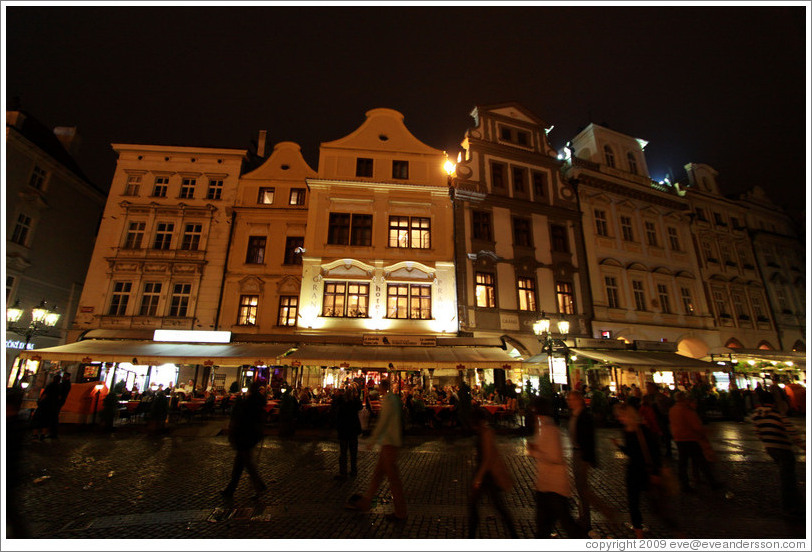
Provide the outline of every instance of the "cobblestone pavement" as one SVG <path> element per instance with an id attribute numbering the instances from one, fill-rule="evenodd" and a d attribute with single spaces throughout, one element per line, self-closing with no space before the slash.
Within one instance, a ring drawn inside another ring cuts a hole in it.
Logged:
<path id="1" fill-rule="evenodd" d="M 234 455 L 225 437 L 219 434 L 225 419 L 204 422 L 180 423 L 161 436 L 147 433 L 141 425 L 123 426 L 110 434 L 65 429 L 59 441 L 25 442 L 21 470 L 20 508 L 34 538 L 204 538 L 271 538 L 294 539 L 346 538 L 372 539 L 395 538 L 451 539 L 467 537 L 466 496 L 473 469 L 473 437 L 450 434 L 408 435 L 398 460 L 410 514 L 405 522 L 395 523 L 383 519 L 392 509 L 388 485 L 385 481 L 370 513 L 349 512 L 342 507 L 351 494 L 365 490 L 376 460 L 375 452 L 360 451 L 358 477 L 336 482 L 338 443 L 329 429 L 300 431 L 290 440 L 267 434 L 259 453 L 260 471 L 271 491 L 256 502 L 245 474 L 232 503 L 225 503 L 218 493 L 227 483 Z M 780 515 L 777 469 L 754 434 L 750 423 L 714 422 L 708 425 L 718 457 L 716 468 L 727 485 L 728 492 L 713 491 L 706 485 L 698 484 L 696 494 L 674 496 L 674 504 L 684 526 L 686 538 L 805 538 L 805 522 L 790 522 Z M 506 497 L 522 538 L 534 537 L 533 461 L 524 454 L 526 438 L 517 432 L 503 431 L 498 440 L 517 485 Z M 597 494 L 620 512 L 623 522 L 629 521 L 622 475 L 625 460 L 614 448 L 609 439 L 619 435 L 619 429 L 606 428 L 597 433 L 602 468 L 592 472 L 592 484 Z M 481 506 L 480 538 L 507 538 L 507 534 L 493 508 L 485 501 Z M 593 513 L 595 530 L 603 537 L 632 538 L 630 528 L 610 525 L 599 513 Z M 647 508 L 644 501 L 643 516 L 650 538 L 672 536 Z M 800 454 L 797 475 L 805 493 L 806 456 Z M 794 423 L 805 431 L 805 419 L 793 418 Z"/>

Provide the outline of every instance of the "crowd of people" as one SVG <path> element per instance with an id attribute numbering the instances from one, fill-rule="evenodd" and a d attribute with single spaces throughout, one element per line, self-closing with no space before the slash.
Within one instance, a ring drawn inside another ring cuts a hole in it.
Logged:
<path id="1" fill-rule="evenodd" d="M 403 386 L 394 393 L 386 377 L 376 387 L 359 378 L 336 387 L 295 389 L 287 384 L 277 390 L 254 380 L 245 393 L 229 393 L 210 385 L 202 394 L 207 403 L 229 404 L 230 420 L 228 434 L 235 456 L 231 478 L 221 493 L 227 499 L 233 497 L 243 472 L 247 470 L 257 499 L 268 490 L 256 464 L 256 447 L 263 440 L 268 400 L 279 400 L 280 436 L 285 437 L 286 423 L 301 405 L 326 405 L 339 441 L 337 480 L 358 475 L 359 436 L 370 435 L 362 444 L 368 450 L 378 446 L 378 459 L 367 489 L 348 498 L 345 508 L 358 511 L 369 510 L 384 478 L 388 479 L 394 508 L 385 518 L 396 523 L 408 518 L 407 503 L 397 464 L 406 422 L 455 428 L 475 437 L 475 471 L 470 485 L 468 537 L 476 538 L 479 525 L 479 504 L 485 495 L 495 507 L 510 536 L 518 535 L 503 495 L 514 487 L 511 474 L 501 457 L 492 423 L 493 415 L 482 406 L 495 403 L 515 410 L 519 394 L 509 379 L 502 390 L 487 394 L 460 379 L 457 385 Z M 683 536 L 679 516 L 673 507 L 675 493 L 696 493 L 696 485 L 704 481 L 720 499 L 728 488 L 716 467 L 716 454 L 697 408 L 695 397 L 687 390 L 673 390 L 648 381 L 644 390 L 632 385 L 611 396 L 612 419 L 619 425 L 619 435 L 611 441 L 626 458 L 625 471 L 626 503 L 631 527 L 638 538 L 643 536 L 642 500 L 647 501 L 651 512 L 677 537 Z M 533 431 L 527 442 L 527 453 L 535 461 L 536 537 L 551 538 L 557 524 L 570 539 L 594 536 L 592 511 L 596 509 L 611 526 L 621 529 L 621 515 L 592 492 L 592 472 L 603 469 L 596 444 L 596 421 L 589 403 L 595 404 L 596 393 L 580 383 L 570 392 L 522 396 L 525 426 Z M 741 393 L 742 421 L 748 414 L 767 453 L 776 464 L 780 482 L 776 487 L 785 515 L 796 519 L 803 515 L 804 504 L 797 487 L 795 448 L 804 449 L 803 439 L 786 416 L 789 407 L 780 386 L 758 387 Z M 70 390 L 70 373 L 55 374 L 42 391 L 31 422 L 35 439 L 57 438 L 59 412 Z M 166 404 L 182 390 L 194 397 L 194 384 L 166 390 L 160 385 L 130 396 L 143 401 Z M 572 446 L 569 459 L 565 454 L 561 434 L 566 433 Z M 435 417 L 429 405 L 448 405 Z M 379 405 L 369 432 L 373 402 Z M 571 498 L 577 503 L 576 517 L 570 509 Z M 676 475 L 671 471 L 671 459 L 676 455 Z M 566 425 L 559 420 L 566 413 Z"/>

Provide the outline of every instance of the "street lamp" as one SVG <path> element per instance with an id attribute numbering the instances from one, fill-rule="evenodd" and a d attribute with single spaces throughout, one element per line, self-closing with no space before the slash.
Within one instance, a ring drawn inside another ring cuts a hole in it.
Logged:
<path id="1" fill-rule="evenodd" d="M 570 383 L 570 379 L 568 367 L 568 346 L 564 340 L 569 331 L 569 322 L 563 318 L 556 323 L 559 337 L 555 337 L 550 331 L 551 320 L 546 315 L 543 310 L 540 319 L 534 323 L 533 328 L 534 332 L 537 336 L 541 345 L 541 350 L 548 355 L 548 366 L 551 379 L 553 374 L 553 363 L 556 344 L 564 351 L 564 364 L 568 387 Z"/>
<path id="2" fill-rule="evenodd" d="M 25 343 L 22 350 L 27 350 L 31 339 L 35 336 L 45 332 L 48 329 L 56 325 L 61 315 L 54 311 L 46 308 L 46 303 L 43 299 L 39 304 L 31 310 L 31 321 L 27 327 L 23 326 L 16 326 L 23 314 L 23 310 L 19 306 L 19 301 L 16 301 L 14 306 L 7 308 L 7 330 L 25 337 Z M 12 385 L 16 384 L 19 379 L 20 370 L 18 368 Z"/>

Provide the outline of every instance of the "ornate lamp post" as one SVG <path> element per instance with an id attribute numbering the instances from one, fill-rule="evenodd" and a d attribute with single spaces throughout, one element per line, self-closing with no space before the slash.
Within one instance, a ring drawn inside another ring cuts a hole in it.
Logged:
<path id="1" fill-rule="evenodd" d="M 18 300 L 13 307 L 7 308 L 7 330 L 25 337 L 25 343 L 22 350 L 27 350 L 32 338 L 46 331 L 50 328 L 56 325 L 61 315 L 54 311 L 46 309 L 46 303 L 43 299 L 38 306 L 34 307 L 31 311 L 31 322 L 27 326 L 20 326 L 16 325 L 22 317 L 24 311 L 19 306 Z M 21 380 L 19 367 L 11 386 Z"/>
<path id="2" fill-rule="evenodd" d="M 559 320 L 556 325 L 558 330 L 558 337 L 554 337 L 550 330 L 551 321 L 542 310 L 541 318 L 533 325 L 533 329 L 538 338 L 541 345 L 541 350 L 548 355 L 548 361 L 549 373 L 552 380 L 554 356 L 558 345 L 558 350 L 563 351 L 563 355 L 568 387 L 571 387 L 568 366 L 568 346 L 564 340 L 569 330 L 569 322 L 564 319 Z"/>

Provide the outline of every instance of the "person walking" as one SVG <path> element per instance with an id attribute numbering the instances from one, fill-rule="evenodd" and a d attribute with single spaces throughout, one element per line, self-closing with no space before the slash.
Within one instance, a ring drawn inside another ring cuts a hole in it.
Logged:
<path id="1" fill-rule="evenodd" d="M 255 495 L 251 498 L 258 499 L 268 490 L 259 473 L 253 455 L 253 450 L 263 437 L 264 403 L 264 398 L 259 392 L 260 385 L 258 381 L 254 381 L 249 388 L 247 396 L 239 398 L 233 407 L 229 427 L 229 440 L 236 453 L 230 481 L 226 488 L 220 493 L 226 499 L 232 498 L 244 470 L 248 472 L 255 490 Z"/>
<path id="2" fill-rule="evenodd" d="M 671 513 L 667 497 L 657 493 L 655 488 L 662 483 L 660 450 L 652 432 L 641 423 L 639 413 L 632 401 L 615 405 L 615 417 L 621 423 L 624 437 L 623 444 L 617 439 L 611 440 L 629 459 L 626 468 L 626 486 L 628 507 L 633 530 L 637 538 L 643 538 L 643 519 L 640 507 L 641 495 L 648 490 L 649 504 L 656 515 L 681 537 L 679 525 Z"/>
<path id="3" fill-rule="evenodd" d="M 615 522 L 617 517 L 614 510 L 610 508 L 592 492 L 589 483 L 589 471 L 598 466 L 595 442 L 595 427 L 592 415 L 586 406 L 583 394 L 579 391 L 571 391 L 567 396 L 567 403 L 570 411 L 569 434 L 572 447 L 571 465 L 574 478 L 576 492 L 579 502 L 579 516 L 578 521 L 584 531 L 588 533 L 591 529 L 591 505 L 595 506 L 605 517 Z"/>
<path id="4" fill-rule="evenodd" d="M 339 465 L 339 473 L 335 479 L 345 479 L 347 475 L 347 458 L 349 452 L 350 464 L 350 475 L 354 478 L 357 474 L 358 436 L 362 433 L 362 429 L 359 414 L 362 409 L 362 404 L 354 384 L 350 384 L 342 394 L 336 394 L 333 399 L 336 405 L 336 424 L 340 446 Z"/>
<path id="5" fill-rule="evenodd" d="M 512 518 L 502 495 L 504 491 L 508 491 L 512 488 L 513 482 L 496 445 L 494 432 L 488 422 L 488 412 L 480 407 L 471 412 L 471 420 L 477 435 L 476 447 L 477 459 L 477 467 L 473 478 L 471 494 L 469 500 L 469 525 L 468 538 L 476 538 L 479 521 L 478 504 L 483 495 L 487 494 L 506 526 L 511 538 L 518 538 Z"/>
<path id="6" fill-rule="evenodd" d="M 792 423 L 775 408 L 775 400 L 771 394 L 763 394 L 762 399 L 762 405 L 756 408 L 751 418 L 755 426 L 757 435 L 764 445 L 767 453 L 779 467 L 782 508 L 785 515 L 794 517 L 803 516 L 803 502 L 799 499 L 795 463 L 794 445 L 805 451 L 803 439 Z"/>
<path id="7" fill-rule="evenodd" d="M 49 431 L 53 428 L 54 422 L 54 417 L 58 416 L 58 412 L 61 389 L 60 385 L 61 377 L 58 373 L 52 377 L 52 381 L 44 387 L 37 402 L 37 407 L 32 417 L 33 437 L 42 441 L 45 437 L 45 430 Z"/>
<path id="8" fill-rule="evenodd" d="M 653 382 L 646 382 L 646 396 L 652 397 L 649 400 L 654 412 L 666 458 L 672 458 L 672 437 L 669 419 L 669 412 L 674 403 L 671 397 L 667 395 Z"/>
<path id="9" fill-rule="evenodd" d="M 706 454 L 712 454 L 712 450 L 700 417 L 692 407 L 687 396 L 684 392 L 679 392 L 674 395 L 675 403 L 669 412 L 669 420 L 673 438 L 677 445 L 678 453 L 678 476 L 682 492 L 693 492 L 688 475 L 688 466 L 689 462 L 707 478 L 712 488 L 717 489 L 722 487 L 715 476 Z"/>
<path id="10" fill-rule="evenodd" d="M 563 454 L 559 430 L 553 419 L 552 403 L 542 397 L 538 397 L 534 402 L 532 409 L 535 416 L 535 437 L 527 443 L 527 453 L 535 459 L 537 471 L 535 486 L 537 538 L 551 538 L 551 534 L 556 521 L 560 521 L 569 538 L 585 538 L 586 534 L 581 527 L 571 516 L 567 499 L 572 495 L 566 465 Z"/>
<path id="11" fill-rule="evenodd" d="M 59 414 L 67 399 L 70 392 L 71 386 L 70 378 L 71 374 L 67 372 L 63 372 L 60 381 L 59 399 L 52 420 L 49 436 L 53 439 L 58 439 L 59 421 Z"/>
<path id="12" fill-rule="evenodd" d="M 390 384 L 388 380 L 382 380 L 378 388 L 381 399 L 381 411 L 375 427 L 367 443 L 368 450 L 377 444 L 381 445 L 379 457 L 368 488 L 364 495 L 352 495 L 345 508 L 353 510 L 366 511 L 370 509 L 374 497 L 384 477 L 388 479 L 394 502 L 394 513 L 387 514 L 384 518 L 390 521 L 404 521 L 407 517 L 407 508 L 397 465 L 397 458 L 399 449 L 402 445 L 402 406 L 399 398 L 396 394 L 390 393 Z"/>

